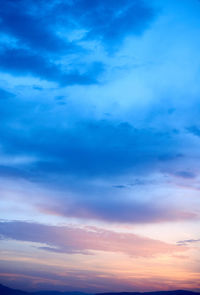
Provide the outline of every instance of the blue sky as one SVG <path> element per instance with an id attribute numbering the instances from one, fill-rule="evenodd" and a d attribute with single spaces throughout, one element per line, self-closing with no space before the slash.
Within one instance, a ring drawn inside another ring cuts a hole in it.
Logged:
<path id="1" fill-rule="evenodd" d="M 31 289 L 78 289 L 86 291 L 147 290 L 177 288 L 199 289 L 198 281 L 199 221 L 200 211 L 199 188 L 200 126 L 199 122 L 200 68 L 199 40 L 200 26 L 200 2 L 196 0 L 187 1 L 97 0 L 33 1 L 29 0 L 3 1 L 0 10 L 0 163 L 1 214 L 0 231 L 2 256 L 1 279 L 4 284 Z M 73 265 L 73 271 L 68 264 L 58 266 L 61 258 L 62 262 L 68 259 Z M 173 258 L 177 266 L 175 277 L 173 271 Z M 52 271 L 40 269 L 48 264 Z M 132 266 L 128 260 L 130 255 L 134 260 Z M 27 273 L 27 268 L 34 268 L 34 272 Z M 23 266 L 19 273 L 17 263 Z M 123 233 L 125 242 L 120 242 Z M 77 285 L 81 277 L 85 280 Z M 150 265 L 155 266 L 149 273 Z M 66 270 L 70 275 L 62 275 Z M 141 282 L 141 272 L 145 276 Z M 119 264 L 115 265 L 117 255 Z M 97 240 L 102 241 L 98 247 Z M 162 288 L 163 279 L 166 283 Z"/>

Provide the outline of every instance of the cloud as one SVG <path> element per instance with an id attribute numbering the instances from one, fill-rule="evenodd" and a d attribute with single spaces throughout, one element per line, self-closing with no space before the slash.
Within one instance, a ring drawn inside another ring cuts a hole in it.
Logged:
<path id="1" fill-rule="evenodd" d="M 38 118 L 45 117 L 39 112 L 37 121 L 33 111 L 34 117 L 22 108 L 23 115 L 23 120 L 34 121 L 34 125 L 29 125 L 29 129 L 23 127 L 18 129 L 1 126 L 1 141 L 5 157 L 25 157 L 35 160 L 25 163 L 21 162 L 10 165 L 1 165 L 0 172 L 2 176 L 15 179 L 20 178 L 45 186 L 49 190 L 55 191 L 55 197 L 48 196 L 42 203 L 38 201 L 37 208 L 40 212 L 68 217 L 82 218 L 110 222 L 139 223 L 177 221 L 198 218 L 193 209 L 181 208 L 177 205 L 162 204 L 162 197 L 155 201 L 150 197 L 153 193 L 147 193 L 141 198 L 141 192 L 133 191 L 136 186 L 129 186 L 127 190 L 118 188 L 122 188 L 121 181 L 113 187 L 113 180 L 125 176 L 132 175 L 132 183 L 144 186 L 138 177 L 151 175 L 154 171 L 158 171 L 160 167 L 167 167 L 178 161 L 176 156 L 178 150 L 177 141 L 169 132 L 162 132 L 152 129 L 138 129 L 125 122 L 97 121 L 85 121 L 76 123 L 68 128 L 52 128 L 48 126 L 50 119 L 46 122 L 41 123 Z M 163 153 L 171 156 L 163 161 L 159 158 Z M 102 183 L 99 186 L 95 179 L 101 179 Z M 18 118 L 20 118 L 21 110 L 19 110 Z M 15 110 L 17 115 L 17 106 Z M 35 109 L 34 105 L 31 110 Z"/>
<path id="2" fill-rule="evenodd" d="M 45 7 L 43 1 L 38 1 L 34 2 L 29 0 L 25 1 L 5 1 L 1 6 L 1 21 L 0 26 L 2 31 L 18 39 L 20 43 L 30 47 L 41 52 L 45 51 L 53 53 L 58 53 L 64 50 L 71 51 L 74 49 L 73 44 L 68 43 L 57 36 L 54 30 L 51 29 L 52 25 L 49 18 L 48 13 L 48 6 Z M 44 14 L 46 10 L 46 15 L 42 15 L 37 9 L 41 5 L 40 9 L 44 9 Z"/>
<path id="3" fill-rule="evenodd" d="M 154 201 L 140 201 L 138 197 L 129 201 L 122 195 L 113 194 L 109 191 L 106 192 L 109 198 L 103 198 L 101 194 L 92 194 L 92 190 L 89 196 L 83 193 L 75 196 L 67 194 L 60 198 L 57 195 L 56 199 L 49 199 L 49 203 L 44 203 L 37 205 L 37 209 L 42 213 L 50 215 L 54 215 L 79 218 L 89 220 L 93 220 L 116 223 L 137 223 L 141 224 L 150 223 L 157 223 L 179 221 L 197 219 L 198 215 L 193 211 L 180 209 L 175 206 L 164 205 L 158 202 L 154 205 Z"/>
<path id="4" fill-rule="evenodd" d="M 175 173 L 175 175 L 186 179 L 194 179 L 196 177 L 195 173 L 188 171 L 179 171 Z"/>
<path id="5" fill-rule="evenodd" d="M 137 225 L 137 230 L 152 230 L 166 226 L 152 223 L 165 223 L 171 229 L 175 223 L 181 224 L 196 221 L 199 217 L 198 206 L 199 142 L 199 51 L 199 41 L 196 37 L 199 20 L 195 4 L 164 1 L 117 0 L 55 0 L 51 1 L 35 0 L 6 0 L 0 7 L 1 20 L 0 25 L 0 68 L 2 77 L 0 95 L 0 169 L 3 212 L 5 218 L 27 219 L 30 215 L 35 220 L 73 221 L 77 223 L 101 224 L 125 228 Z M 134 257 L 150 257 L 154 255 L 183 251 L 186 247 L 164 243 L 136 235 L 123 234 L 94 228 L 77 228 L 45 226 L 41 224 L 12 222 L 1 225 L 1 229 L 11 248 L 14 243 L 27 246 L 31 243 L 18 243 L 12 240 L 29 241 L 34 244 L 29 249 L 32 256 L 36 252 L 47 257 L 73 257 L 73 263 L 79 256 L 86 262 L 94 257 L 86 255 L 99 251 L 106 251 L 97 255 L 112 256 L 112 251 L 117 255 L 124 253 Z M 147 264 L 142 269 L 149 271 Z M 156 4 L 162 11 L 156 11 Z M 69 256 L 55 253 L 68 253 Z M 86 256 L 71 255 L 78 253 Z M 186 191 L 183 183 L 188 185 Z"/>
<path id="6" fill-rule="evenodd" d="M 162 132 L 152 129 L 138 129 L 125 122 L 118 123 L 104 120 L 96 121 L 83 121 L 76 124 L 70 128 L 51 129 L 51 127 L 34 124 L 29 128 L 28 135 L 26 129 L 18 131 L 14 129 L 7 134 L 2 132 L 2 141 L 5 151 L 12 153 L 34 154 L 39 160 L 32 169 L 33 174 L 39 172 L 44 174 L 55 173 L 63 175 L 72 174 L 83 177 L 90 177 L 110 175 L 119 175 L 125 173 L 150 173 L 160 165 L 162 166 L 162 155 L 165 154 L 165 161 L 169 162 L 175 160 L 177 155 L 175 139 L 167 132 Z"/>
<path id="7" fill-rule="evenodd" d="M 181 277 L 173 277 L 173 279 L 167 275 L 163 273 L 163 268 L 159 269 L 156 273 L 146 272 L 140 273 L 136 272 L 132 276 L 125 274 L 121 276 L 119 274 L 112 274 L 101 271 L 101 269 L 85 270 L 76 270 L 66 269 L 59 272 L 48 265 L 45 267 L 41 264 L 37 264 L 37 271 L 34 271 L 36 267 L 34 263 L 28 262 L 30 267 L 28 267 L 25 261 L 19 263 L 14 261 L 11 265 L 9 261 L 2 260 L 0 264 L 0 272 L 1 282 L 5 285 L 22 290 L 34 291 L 43 290 L 62 291 L 64 292 L 78 290 L 91 293 L 90 294 L 105 292 L 146 292 L 158 290 L 163 291 L 163 289 L 168 290 L 168 289 L 179 290 L 184 287 L 184 289 L 194 289 L 199 290 L 199 285 L 197 275 L 193 275 L 188 278 L 188 273 L 182 272 L 182 277 L 184 274 L 184 279 Z M 173 273 L 175 272 L 173 267 Z"/>
<path id="8" fill-rule="evenodd" d="M 125 185 L 115 185 L 112 187 L 119 189 L 123 189 L 128 187 Z"/>
<path id="9" fill-rule="evenodd" d="M 77 228 L 66 226 L 54 226 L 18 221 L 13 221 L 11 222 L 0 222 L 0 233 L 4 239 L 11 239 L 21 241 L 26 241 L 48 245 L 42 248 L 43 250 L 74 254 L 78 253 L 87 254 L 92 251 L 121 252 L 136 257 L 150 257 L 156 255 L 184 251 L 184 248 L 180 248 L 176 245 L 170 244 L 133 234 L 119 233 L 94 227 Z"/>
<path id="10" fill-rule="evenodd" d="M 11 1 L 7 1 L 2 4 L 1 9 L 1 22 L 0 26 L 2 31 L 18 39 L 21 43 L 26 45 L 33 49 L 43 52 L 44 51 L 55 54 L 66 52 L 70 54 L 76 47 L 74 43 L 70 42 L 66 38 L 59 37 L 58 31 L 67 33 L 77 30 L 84 30 L 87 32 L 83 39 L 99 39 L 107 46 L 112 46 L 113 43 L 121 42 L 127 35 L 141 34 L 147 28 L 154 18 L 155 14 L 154 9 L 142 0 L 128 1 L 121 0 L 117 1 L 104 1 L 95 0 L 91 2 L 87 0 L 61 1 L 52 1 L 51 6 L 43 1 L 24 1 L 22 0 L 18 3 Z"/>
<path id="11" fill-rule="evenodd" d="M 61 85 L 89 85 L 97 83 L 99 78 L 104 71 L 104 64 L 101 56 L 99 60 L 93 52 L 95 50 L 94 45 L 91 45 L 90 39 L 108 48 L 113 47 L 114 43 L 120 45 L 121 41 L 129 34 L 141 34 L 152 20 L 154 15 L 153 9 L 147 6 L 144 2 L 139 0 L 134 1 L 128 1 L 120 0 L 117 4 L 113 1 L 90 1 L 86 0 L 66 1 L 54 1 L 50 4 L 40 1 L 29 1 L 20 0 L 19 2 L 7 1 L 2 4 L 0 13 L 1 19 L 0 26 L 2 34 L 0 37 L 0 58 L 1 70 L 16 75 L 32 75 L 39 78 L 57 82 Z M 77 40 L 69 41 L 70 37 L 76 36 L 77 31 L 86 31 L 86 35 Z"/>
<path id="12" fill-rule="evenodd" d="M 194 125 L 195 126 L 191 126 L 187 128 L 188 132 L 189 132 L 194 135 L 198 137 L 200 137 L 200 128 L 198 126 Z"/>
<path id="13" fill-rule="evenodd" d="M 8 49 L 4 48 L 4 49 L 0 51 L 0 69 L 6 72 L 11 73 L 15 75 L 20 75 L 24 76 L 31 75 L 50 81 L 58 82 L 61 86 L 66 86 L 78 84 L 83 85 L 88 85 L 97 83 L 97 78 L 99 74 L 103 71 L 103 67 L 100 62 L 96 62 L 90 65 L 87 69 L 85 73 L 81 74 L 76 70 L 67 72 L 63 72 L 60 67 L 42 57 L 42 56 L 32 53 L 30 51 L 23 49 Z"/>
<path id="14" fill-rule="evenodd" d="M 5 89 L 0 88 L 0 100 L 8 99 L 14 97 L 15 95 L 14 94 L 10 92 L 5 90 Z"/>
<path id="15" fill-rule="evenodd" d="M 138 0 L 132 1 L 126 1 L 122 0 L 116 1 L 105 1 L 94 0 L 93 2 L 86 0 L 77 0 L 70 3 L 61 3 L 58 7 L 59 11 L 63 11 L 69 13 L 72 19 L 78 21 L 80 27 L 86 29 L 86 34 L 85 38 L 94 39 L 99 39 L 108 48 L 112 48 L 118 44 L 123 41 L 123 39 L 129 35 L 137 35 L 143 33 L 152 21 L 155 15 L 155 11 L 146 2 Z"/>
<path id="16" fill-rule="evenodd" d="M 185 240 L 177 241 L 177 243 L 178 245 L 183 246 L 191 244 L 200 242 L 200 239 L 187 239 L 189 240 Z"/>
<path id="17" fill-rule="evenodd" d="M 184 287 L 184 289 L 199 289 L 199 285 L 197 275 L 193 275 L 188 278 L 187 273 L 181 272 L 185 279 L 174 277 L 172 278 L 165 274 L 163 274 L 163 270 L 162 268 L 152 275 L 151 272 L 139 274 L 119 276 L 119 274 L 112 274 L 101 271 L 101 269 L 95 270 L 67 270 L 58 272 L 51 267 L 38 264 L 37 271 L 34 270 L 36 267 L 33 263 L 29 262 L 30 268 L 24 261 L 20 263 L 21 268 L 19 266 L 19 262 L 12 262 L 12 266 L 9 261 L 2 260 L 0 264 L 0 272 L 1 282 L 5 285 L 22 290 L 34 291 L 43 290 L 62 291 L 64 292 L 78 290 L 91 293 L 89 294 L 104 292 L 146 292 L 158 290 L 163 291 L 163 289 L 168 290 L 168 289 L 179 290 Z"/>

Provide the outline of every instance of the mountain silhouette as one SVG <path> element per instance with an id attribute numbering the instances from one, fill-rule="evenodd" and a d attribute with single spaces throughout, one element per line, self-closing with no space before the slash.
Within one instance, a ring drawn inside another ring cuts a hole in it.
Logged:
<path id="1" fill-rule="evenodd" d="M 14 289 L 7 287 L 1 284 L 0 285 L 0 295 L 93 295 L 88 293 L 75 291 L 76 292 L 68 292 L 50 291 L 51 290 L 47 291 L 29 292 L 21 291 L 23 290 Z"/>
<path id="2" fill-rule="evenodd" d="M 34 292 L 30 294 L 33 295 L 94 295 L 90 293 L 90 294 L 88 293 L 76 291 L 70 292 L 69 290 L 69 292 L 53 291 L 37 291 L 39 292 Z"/>
<path id="3" fill-rule="evenodd" d="M 143 292 L 109 292 L 94 294 L 97 295 L 200 295 L 200 293 L 199 292 L 195 292 L 186 290 L 173 290 L 171 291 L 161 291 Z"/>
<path id="4" fill-rule="evenodd" d="M 92 293 L 76 292 L 71 292 L 49 291 L 28 292 L 16 289 L 14 289 L 7 287 L 1 284 L 0 285 L 0 295 L 200 295 L 200 293 L 198 292 L 189 291 L 185 290 L 162 291 L 146 292 L 120 292 L 96 293 L 90 294 Z"/>
<path id="5" fill-rule="evenodd" d="M 161 291 L 145 292 L 112 292 L 98 293 L 98 295 L 200 295 L 200 293 L 199 292 L 195 292 L 186 290 L 173 290 L 171 291 Z"/>
<path id="6" fill-rule="evenodd" d="M 31 295 L 27 292 L 15 289 L 10 288 L 0 284 L 0 295 Z"/>

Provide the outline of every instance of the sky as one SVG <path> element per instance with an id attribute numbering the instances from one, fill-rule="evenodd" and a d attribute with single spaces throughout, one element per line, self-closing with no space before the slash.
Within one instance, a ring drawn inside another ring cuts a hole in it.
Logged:
<path id="1" fill-rule="evenodd" d="M 3 0 L 0 9 L 0 284 L 29 291 L 48 290 L 96 292 L 169 290 L 176 289 L 200 290 L 200 124 L 200 17 L 200 2 L 196 0 L 41 0 Z"/>

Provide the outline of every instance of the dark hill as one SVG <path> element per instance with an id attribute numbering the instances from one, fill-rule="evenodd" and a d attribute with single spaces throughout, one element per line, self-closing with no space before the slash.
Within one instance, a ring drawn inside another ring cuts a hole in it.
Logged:
<path id="1" fill-rule="evenodd" d="M 80 292 L 68 292 L 50 291 L 45 291 L 31 292 L 27 292 L 15 289 L 10 288 L 0 284 L 0 295 L 93 295 L 91 294 Z"/>
<path id="2" fill-rule="evenodd" d="M 80 292 L 76 291 L 72 292 L 68 291 L 70 292 L 66 292 L 52 291 L 40 291 L 36 292 L 30 294 L 32 295 L 91 295 L 93 294 L 83 293 L 85 292 Z"/>
<path id="3" fill-rule="evenodd" d="M 161 291 L 145 292 L 114 292 L 98 293 L 94 295 L 200 295 L 200 293 L 198 292 L 189 291 L 185 290 L 175 290 L 171 291 Z"/>
<path id="4" fill-rule="evenodd" d="M 31 295 L 27 292 L 25 292 L 20 290 L 14 289 L 4 286 L 0 284 L 0 295 Z"/>
<path id="5" fill-rule="evenodd" d="M 0 295 L 92 295 L 92 294 L 91 294 L 80 292 L 69 292 L 49 291 L 29 292 L 27 292 L 7 287 L 0 284 Z M 165 291 L 145 292 L 115 292 L 103 293 L 99 293 L 93 294 L 94 295 L 200 295 L 200 293 L 198 292 L 189 291 L 183 290 L 175 290 L 173 291 Z"/>

